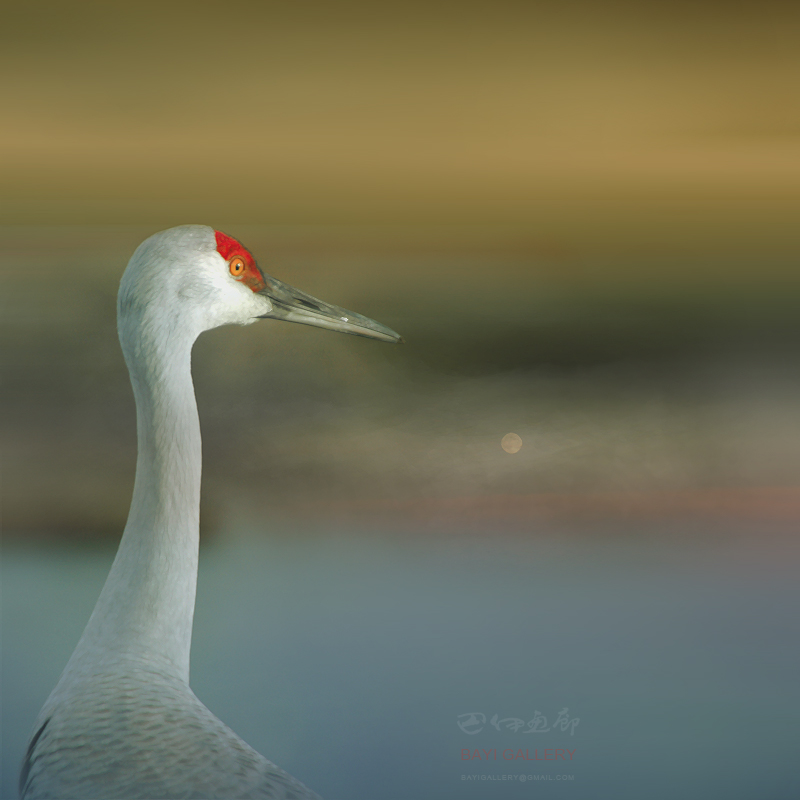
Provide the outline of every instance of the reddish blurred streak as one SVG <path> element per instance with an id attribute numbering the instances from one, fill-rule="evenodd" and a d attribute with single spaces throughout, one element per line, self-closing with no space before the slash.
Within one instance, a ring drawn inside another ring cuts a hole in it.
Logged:
<path id="1" fill-rule="evenodd" d="M 742 487 L 663 491 L 626 491 L 575 493 L 549 493 L 518 495 L 493 495 L 401 500 L 378 500 L 327 506 L 325 510 L 344 517 L 399 517 L 435 521 L 451 520 L 455 521 L 474 520 L 483 523 L 494 521 L 513 523 L 534 520 L 649 520 L 684 518 L 705 518 L 800 522 L 800 487 Z"/>

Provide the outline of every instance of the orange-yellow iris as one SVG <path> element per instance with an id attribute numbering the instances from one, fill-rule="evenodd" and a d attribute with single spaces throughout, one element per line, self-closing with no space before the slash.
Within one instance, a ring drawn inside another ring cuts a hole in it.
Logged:
<path id="1" fill-rule="evenodd" d="M 234 257 L 229 263 L 229 269 L 230 273 L 233 277 L 238 278 L 244 274 L 245 270 L 245 263 L 242 258 L 238 257 Z"/>

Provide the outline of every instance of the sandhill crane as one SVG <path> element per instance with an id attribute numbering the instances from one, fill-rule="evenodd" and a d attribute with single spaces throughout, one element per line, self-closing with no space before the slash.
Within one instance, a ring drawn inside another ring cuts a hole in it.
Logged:
<path id="1" fill-rule="evenodd" d="M 157 233 L 138 246 L 123 276 L 118 297 L 118 332 L 136 400 L 138 449 L 135 483 L 128 520 L 112 568 L 82 637 L 35 724 L 19 780 L 22 800 L 79 798 L 83 800 L 167 800 L 171 798 L 311 798 L 317 795 L 243 742 L 198 700 L 189 687 L 189 658 L 196 589 L 201 468 L 201 438 L 190 368 L 191 346 L 202 331 L 228 324 L 249 324 L 261 318 L 288 320 L 391 342 L 402 341 L 395 332 L 370 319 L 320 301 L 262 273 L 249 251 L 233 238 L 206 226 L 188 225 Z"/>

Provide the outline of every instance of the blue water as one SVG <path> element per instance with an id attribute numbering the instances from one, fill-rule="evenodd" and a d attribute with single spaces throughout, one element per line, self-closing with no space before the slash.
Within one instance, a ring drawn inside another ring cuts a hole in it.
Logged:
<path id="1" fill-rule="evenodd" d="M 249 743 L 330 800 L 441 800 L 469 798 L 709 798 L 777 800 L 800 797 L 796 755 L 800 717 L 797 554 L 794 532 L 775 525 L 630 523 L 528 534 L 296 531 L 286 524 L 269 538 L 245 529 L 220 538 L 202 550 L 191 682 L 200 699 Z M 55 682 L 88 617 L 113 556 L 113 548 L 5 545 L 3 560 L 3 798 L 16 798 L 16 772 L 34 717 Z M 558 712 L 566 708 L 575 732 L 553 729 Z M 550 731 L 524 733 L 537 711 Z M 523 730 L 509 730 L 509 718 L 524 721 Z"/>

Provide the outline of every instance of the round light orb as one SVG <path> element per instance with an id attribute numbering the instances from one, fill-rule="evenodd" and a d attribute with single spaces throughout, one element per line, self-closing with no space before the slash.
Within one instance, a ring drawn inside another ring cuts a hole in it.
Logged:
<path id="1" fill-rule="evenodd" d="M 516 453 L 522 448 L 522 439 L 515 433 L 508 433 L 502 438 L 501 443 L 502 449 L 508 453 Z"/>

